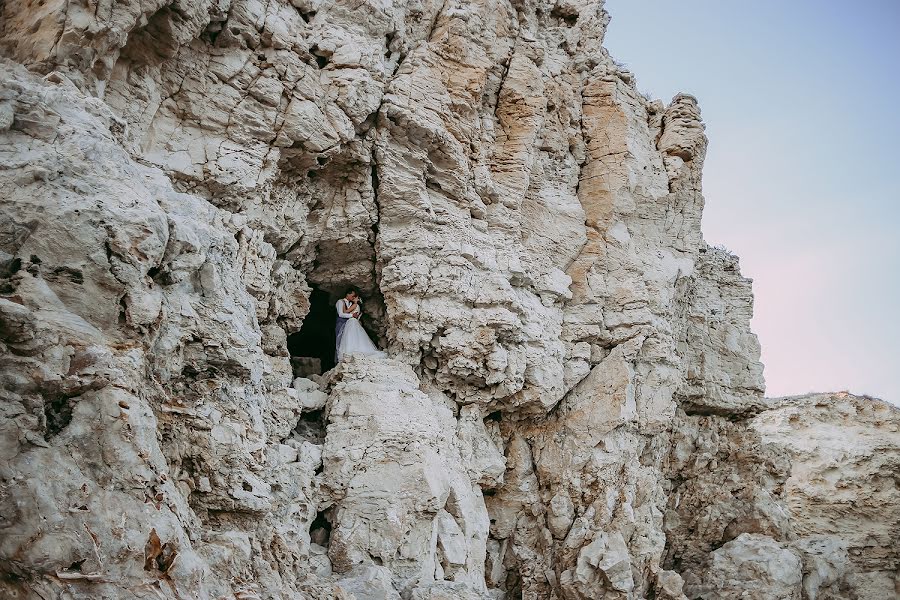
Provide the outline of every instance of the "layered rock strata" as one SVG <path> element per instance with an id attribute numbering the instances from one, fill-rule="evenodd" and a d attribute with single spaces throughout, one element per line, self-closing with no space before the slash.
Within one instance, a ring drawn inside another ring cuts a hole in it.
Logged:
<path id="1" fill-rule="evenodd" d="M 701 173 L 707 142 L 696 99 L 681 93 L 667 105 L 640 96 L 633 75 L 613 61 L 601 44 L 608 19 L 601 1 L 538 3 L 198 0 L 75 4 L 10 0 L 0 6 L 0 340 L 0 592 L 23 598 L 227 598 L 488 599 L 881 598 L 896 592 L 898 412 L 888 404 L 844 394 L 766 400 L 757 340 L 750 329 L 753 293 L 734 256 L 702 241 Z M 289 348 L 301 348 L 327 327 L 322 310 L 350 284 L 362 289 L 368 330 L 387 348 L 390 359 L 354 357 L 324 374 L 309 374 L 321 359 L 306 360 L 295 378 Z"/>

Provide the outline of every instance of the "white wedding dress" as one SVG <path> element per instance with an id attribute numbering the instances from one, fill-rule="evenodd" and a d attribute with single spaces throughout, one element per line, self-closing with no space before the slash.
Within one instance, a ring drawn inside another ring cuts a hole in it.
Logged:
<path id="1" fill-rule="evenodd" d="M 349 318 L 343 329 L 339 346 L 337 350 L 338 361 L 342 360 L 344 356 L 352 354 L 360 354 L 369 355 L 381 358 L 386 357 L 386 353 L 382 351 L 373 343 L 357 318 Z"/>

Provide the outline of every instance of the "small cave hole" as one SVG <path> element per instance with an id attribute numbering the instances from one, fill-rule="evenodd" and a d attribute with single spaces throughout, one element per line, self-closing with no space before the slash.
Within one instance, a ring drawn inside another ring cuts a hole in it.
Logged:
<path id="1" fill-rule="evenodd" d="M 388 33 L 385 37 L 385 50 L 384 55 L 387 60 L 390 60 L 391 54 L 392 56 L 392 51 L 390 47 L 392 42 L 394 38 L 394 33 Z"/>
<path id="2" fill-rule="evenodd" d="M 325 155 L 321 155 L 317 156 L 316 161 L 318 165 L 323 166 L 327 164 L 329 160 L 329 158 Z"/>
<path id="3" fill-rule="evenodd" d="M 301 11 L 298 7 L 298 12 L 303 21 L 308 24 L 316 14 L 316 10 L 313 10 L 306 12 Z"/>
<path id="4" fill-rule="evenodd" d="M 211 20 L 210 22 L 201 34 L 200 39 L 214 46 L 217 38 L 224 28 L 224 21 Z"/>
<path id="5" fill-rule="evenodd" d="M 319 68 L 325 68 L 329 64 L 332 53 L 319 49 L 317 45 L 313 45 L 309 50 L 310 53 L 316 61 Z"/>
<path id="6" fill-rule="evenodd" d="M 127 298 L 124 293 L 119 299 L 119 307 L 118 322 L 121 327 L 126 327 L 128 324 L 128 309 Z"/>
<path id="7" fill-rule="evenodd" d="M 120 52 L 120 60 L 123 59 L 135 65 L 155 65 L 163 60 L 175 57 L 181 44 L 177 38 L 178 24 L 184 20 L 183 14 L 173 6 L 163 6 L 149 17 L 143 27 L 137 28 L 128 35 L 127 42 Z"/>
<path id="8" fill-rule="evenodd" d="M 83 564 L 85 563 L 87 559 L 81 559 L 74 562 L 69 566 L 67 570 L 75 572 L 81 572 Z"/>
<path id="9" fill-rule="evenodd" d="M 485 417 L 484 421 L 492 421 L 497 422 L 501 421 L 502 415 L 502 411 L 495 411 L 490 413 Z"/>
<path id="10" fill-rule="evenodd" d="M 5 278 L 9 278 L 20 270 L 22 266 L 22 260 L 19 258 L 13 258 L 5 261 L 0 261 L 0 277 Z"/>
<path id="11" fill-rule="evenodd" d="M 551 17 L 556 18 L 564 22 L 568 27 L 572 27 L 577 23 L 579 16 L 577 13 L 572 13 L 558 6 L 556 6 L 551 12 Z"/>
<path id="12" fill-rule="evenodd" d="M 48 440 L 60 433 L 71 421 L 74 401 L 70 398 L 65 396 L 59 396 L 50 400 L 45 400 L 44 409 L 46 422 L 45 439 Z"/>
<path id="13" fill-rule="evenodd" d="M 483 497 L 491 497 L 495 495 L 496 493 L 496 489 L 492 488 L 484 488 L 483 487 L 482 492 Z"/>
<path id="14" fill-rule="evenodd" d="M 323 547 L 327 548 L 329 542 L 332 526 L 330 521 L 327 515 L 327 511 L 319 511 L 310 526 L 310 541 Z"/>
<path id="15" fill-rule="evenodd" d="M 507 592 L 507 600 L 523 600 L 523 595 L 521 578 L 517 570 L 509 570 L 505 581 Z"/>
<path id="16" fill-rule="evenodd" d="M 324 410 L 320 409 L 303 413 L 300 419 L 294 428 L 294 432 L 303 439 L 317 445 L 324 443 L 325 437 L 325 425 Z"/>
<path id="17" fill-rule="evenodd" d="M 246 482 L 242 482 L 242 486 L 243 490 L 252 492 L 254 490 L 253 489 L 252 485 Z"/>

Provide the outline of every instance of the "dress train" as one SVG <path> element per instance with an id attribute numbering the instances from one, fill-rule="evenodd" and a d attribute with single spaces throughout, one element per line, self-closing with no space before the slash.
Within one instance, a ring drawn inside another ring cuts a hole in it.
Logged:
<path id="1" fill-rule="evenodd" d="M 341 360 L 345 355 L 354 354 L 360 354 L 369 355 L 381 358 L 386 357 L 386 353 L 380 350 L 371 340 L 357 318 L 352 318 L 348 320 L 343 329 L 340 342 L 338 349 L 338 360 Z"/>

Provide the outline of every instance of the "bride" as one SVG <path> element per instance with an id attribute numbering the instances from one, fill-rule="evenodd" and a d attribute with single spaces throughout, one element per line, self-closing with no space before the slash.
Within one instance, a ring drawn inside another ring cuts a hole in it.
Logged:
<path id="1" fill-rule="evenodd" d="M 337 313 L 336 332 L 336 361 L 340 362 L 344 356 L 352 354 L 362 354 L 380 357 L 387 356 L 371 340 L 360 322 L 361 312 L 361 300 L 356 290 L 352 287 L 336 304 Z"/>

